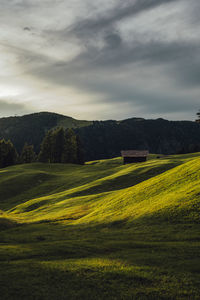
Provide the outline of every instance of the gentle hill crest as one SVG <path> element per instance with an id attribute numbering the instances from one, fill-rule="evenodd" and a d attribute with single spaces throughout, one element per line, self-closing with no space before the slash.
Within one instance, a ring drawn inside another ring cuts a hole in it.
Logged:
<path id="1" fill-rule="evenodd" d="M 94 163 L 89 163 L 84 166 L 67 165 L 57 164 L 53 165 L 35 164 L 15 166 L 7 169 L 7 172 L 2 173 L 1 190 L 0 198 L 5 198 L 1 203 L 1 209 L 6 209 L 11 218 L 27 221 L 52 220 L 56 219 L 77 220 L 87 222 L 109 222 L 109 220 L 135 220 L 142 217 L 161 214 L 161 216 L 169 213 L 168 219 L 176 213 L 178 222 L 178 214 L 185 218 L 189 217 L 193 208 L 199 197 L 195 198 L 200 192 L 198 183 L 200 178 L 200 153 L 189 156 L 174 156 L 156 160 L 153 155 L 146 163 L 128 165 L 124 166 L 119 158 L 106 161 L 101 161 Z M 7 186 L 14 187 L 6 194 Z M 187 211 L 186 216 L 182 211 Z M 79 211 L 84 207 L 83 212 Z M 18 186 L 22 187 L 18 191 Z"/>

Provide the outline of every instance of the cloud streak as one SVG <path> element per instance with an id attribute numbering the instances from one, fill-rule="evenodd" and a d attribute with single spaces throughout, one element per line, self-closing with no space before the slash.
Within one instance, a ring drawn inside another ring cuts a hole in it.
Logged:
<path id="1" fill-rule="evenodd" d="M 104 29 L 109 27 L 113 25 L 114 23 L 122 21 L 123 19 L 132 17 L 137 14 L 141 13 L 145 11 L 159 6 L 165 4 L 166 4 L 178 1 L 176 0 L 142 0 L 137 0 L 132 2 L 126 1 L 122 3 L 118 2 L 116 6 L 104 15 L 98 18 L 85 19 L 78 22 L 74 25 L 73 24 L 68 32 L 74 35 L 74 34 L 84 38 L 87 36 L 93 35 Z"/>
<path id="2" fill-rule="evenodd" d="M 10 102 L 7 100 L 0 99 L 0 117 L 8 116 L 13 115 L 13 111 L 15 115 L 19 115 L 29 113 L 30 111 L 28 107 L 26 107 L 26 105 L 22 103 Z"/>

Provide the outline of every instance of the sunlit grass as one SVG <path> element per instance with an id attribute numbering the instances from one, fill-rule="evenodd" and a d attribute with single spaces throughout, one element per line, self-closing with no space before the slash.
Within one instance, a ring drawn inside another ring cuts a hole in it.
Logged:
<path id="1" fill-rule="evenodd" d="M 123 165 L 121 158 L 91 162 L 84 166 L 36 164 L 21 165 L 10 167 L 0 172 L 0 268 L 0 279 L 2 299 L 199 299 L 200 261 L 199 251 L 200 241 L 199 237 L 200 227 L 200 153 L 187 155 L 167 156 L 156 159 L 156 155 L 151 155 L 147 163 Z"/>

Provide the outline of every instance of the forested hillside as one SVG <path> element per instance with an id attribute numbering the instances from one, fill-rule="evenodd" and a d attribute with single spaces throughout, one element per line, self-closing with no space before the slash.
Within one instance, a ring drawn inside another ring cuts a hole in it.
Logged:
<path id="1" fill-rule="evenodd" d="M 120 155 L 120 151 L 124 149 L 147 149 L 152 153 L 172 154 L 194 152 L 200 151 L 200 124 L 195 122 L 187 121 L 168 121 L 163 119 L 149 120 L 133 118 L 125 120 L 119 122 L 115 121 L 93 122 L 93 124 L 87 127 L 82 127 L 77 130 L 83 141 L 85 146 L 86 160 L 89 160 L 115 157 Z"/>
<path id="2" fill-rule="evenodd" d="M 21 151 L 23 147 L 26 142 L 29 144 L 33 144 L 36 152 L 38 153 L 40 149 L 40 145 L 47 131 L 51 129 L 56 127 L 71 128 L 76 128 L 88 125 L 92 123 L 89 121 L 84 121 L 73 119 L 73 118 L 54 113 L 44 112 L 40 113 L 36 113 L 28 115 L 3 118 L 0 118 L 0 139 L 5 138 L 6 140 L 10 139 L 16 148 L 18 152 L 22 152 Z"/>
<path id="3" fill-rule="evenodd" d="M 65 128 L 74 128 L 80 137 L 85 149 L 85 160 L 91 160 L 119 156 L 122 149 L 147 149 L 152 153 L 174 154 L 179 153 L 195 152 L 200 151 L 200 123 L 189 121 L 168 121 L 163 119 L 149 120 L 138 118 L 134 118 L 121 121 L 110 120 L 108 121 L 82 121 L 54 113 L 43 112 L 19 117 L 0 118 L 0 138 L 10 139 L 19 153 L 26 142 L 33 145 L 37 154 L 39 151 L 40 145 L 46 133 L 49 129 L 61 126 Z"/>

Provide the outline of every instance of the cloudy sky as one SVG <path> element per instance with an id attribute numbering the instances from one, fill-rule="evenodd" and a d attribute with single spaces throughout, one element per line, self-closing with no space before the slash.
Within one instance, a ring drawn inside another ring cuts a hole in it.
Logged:
<path id="1" fill-rule="evenodd" d="M 81 119 L 121 119 L 132 117 L 180 119 L 195 120 L 195 114 L 200 107 L 200 0 L 194 0 L 64 0 L 0 0 L 0 116 L 19 115 L 32 112 L 49 111 L 60 113 Z"/>

